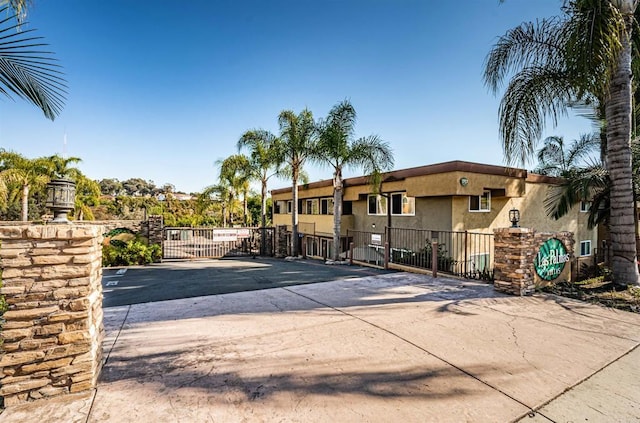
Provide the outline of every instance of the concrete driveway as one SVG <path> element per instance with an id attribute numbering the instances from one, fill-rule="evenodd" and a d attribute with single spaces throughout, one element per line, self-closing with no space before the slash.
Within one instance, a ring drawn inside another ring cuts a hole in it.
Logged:
<path id="1" fill-rule="evenodd" d="M 97 391 L 86 397 L 57 398 L 7 410 L 0 417 L 0 421 L 157 422 L 484 422 L 533 421 L 637 421 L 640 414 L 639 364 L 640 316 L 553 296 L 513 297 L 495 293 L 492 286 L 471 282 L 403 273 L 394 273 L 321 283 L 109 308 L 105 309 L 105 366 Z M 609 392 L 588 388 L 599 376 L 612 383 Z M 528 414 L 542 406 L 540 413 Z"/>

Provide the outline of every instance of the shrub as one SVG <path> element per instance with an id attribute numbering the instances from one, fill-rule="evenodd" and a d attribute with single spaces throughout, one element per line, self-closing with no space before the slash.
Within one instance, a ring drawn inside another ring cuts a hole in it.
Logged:
<path id="1" fill-rule="evenodd" d="M 125 243 L 119 242 L 115 244 L 110 244 L 103 246 L 103 254 L 102 261 L 104 267 L 115 266 L 119 266 L 142 265 L 160 261 L 161 257 L 161 247 L 157 244 L 147 245 L 138 239 L 134 239 Z"/>

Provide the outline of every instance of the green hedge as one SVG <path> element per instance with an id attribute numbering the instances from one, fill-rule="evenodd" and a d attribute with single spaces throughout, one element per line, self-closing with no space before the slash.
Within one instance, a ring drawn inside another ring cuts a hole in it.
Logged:
<path id="1" fill-rule="evenodd" d="M 161 246 L 157 244 L 147 245 L 143 242 L 139 240 L 133 240 L 128 242 L 114 242 L 103 246 L 102 262 L 104 267 L 119 266 L 142 265 L 160 261 L 162 255 L 161 250 Z"/>

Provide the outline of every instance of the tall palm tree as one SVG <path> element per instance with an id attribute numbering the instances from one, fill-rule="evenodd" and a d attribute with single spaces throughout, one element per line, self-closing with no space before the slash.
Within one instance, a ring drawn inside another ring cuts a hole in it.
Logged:
<path id="1" fill-rule="evenodd" d="M 305 162 L 313 155 L 316 148 L 317 140 L 317 129 L 311 110 L 305 109 L 297 115 L 292 111 L 286 109 L 279 114 L 278 120 L 280 131 L 280 143 L 278 143 L 277 160 L 278 164 L 286 165 L 288 174 L 290 174 L 292 182 L 292 230 L 291 249 L 293 256 L 299 256 L 298 213 L 298 182 L 301 176 Z"/>
<path id="2" fill-rule="evenodd" d="M 524 163 L 532 154 L 545 125 L 545 119 L 550 118 L 554 123 L 571 105 L 587 103 L 599 108 L 604 105 L 606 124 L 606 165 L 611 183 L 610 217 L 609 222 L 613 252 L 612 267 L 615 283 L 640 285 L 640 275 L 638 271 L 635 232 L 635 210 L 633 200 L 631 154 L 632 54 L 637 46 L 637 34 L 633 32 L 638 0 L 568 0 L 564 3 L 562 16 L 533 23 L 525 23 L 503 35 L 488 56 L 484 74 L 485 82 L 494 92 L 498 91 L 503 80 L 511 76 L 499 109 L 500 133 L 506 158 L 510 161 L 519 160 Z"/>
<path id="3" fill-rule="evenodd" d="M 14 95 L 31 103 L 42 110 L 45 116 L 53 121 L 64 105 L 66 91 L 66 84 L 60 67 L 50 53 L 41 49 L 47 45 L 42 42 L 42 37 L 37 37 L 32 34 L 34 30 L 20 30 L 26 11 L 27 0 L 10 0 L 8 5 L 0 8 L 0 15 L 7 15 L 7 12 L 16 11 L 12 15 L 0 20 L 0 93 L 10 98 Z"/>
<path id="4" fill-rule="evenodd" d="M 15 192 L 20 192 L 21 204 L 21 221 L 29 221 L 29 209 L 28 202 L 31 189 L 42 187 L 49 182 L 49 162 L 42 158 L 32 159 L 28 159 L 17 153 L 0 150 L 0 183 L 6 188 L 3 190 L 7 195 L 13 187 Z"/>
<path id="5" fill-rule="evenodd" d="M 349 168 L 362 168 L 366 174 L 373 178 L 374 186 L 378 185 L 376 181 L 382 171 L 390 170 L 394 163 L 392 152 L 388 144 L 375 135 L 354 139 L 354 128 L 356 120 L 356 111 L 348 100 L 344 100 L 333 107 L 329 112 L 327 118 L 319 122 L 319 142 L 313 159 L 322 164 L 330 166 L 333 170 L 333 242 L 332 259 L 338 261 L 340 256 L 340 242 L 343 188 L 343 170 Z"/>
<path id="6" fill-rule="evenodd" d="M 270 132 L 262 129 L 256 129 L 245 132 L 240 138 L 237 144 L 239 150 L 246 147 L 249 151 L 250 163 L 252 171 L 261 182 L 261 226 L 263 229 L 266 225 L 266 214 L 267 188 L 268 180 L 277 173 L 277 157 L 276 157 L 278 138 Z"/>
<path id="7" fill-rule="evenodd" d="M 248 215 L 247 198 L 249 193 L 250 181 L 254 178 L 254 174 L 249 158 L 242 154 L 235 154 L 217 162 L 220 167 L 220 181 L 226 181 L 231 188 L 236 193 L 241 193 L 243 198 L 243 223 L 246 227 L 248 223 Z"/>

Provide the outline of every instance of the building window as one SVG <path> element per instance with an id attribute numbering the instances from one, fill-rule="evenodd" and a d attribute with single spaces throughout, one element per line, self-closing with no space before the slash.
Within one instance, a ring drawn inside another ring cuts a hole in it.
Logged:
<path id="1" fill-rule="evenodd" d="M 292 214 L 292 201 L 290 200 L 288 201 L 287 202 L 287 206 L 286 211 L 287 209 L 287 214 Z"/>
<path id="2" fill-rule="evenodd" d="M 380 195 L 368 195 L 368 215 L 386 215 L 387 206 L 386 205 L 386 198 Z"/>
<path id="3" fill-rule="evenodd" d="M 580 241 L 580 256 L 590 256 L 591 254 L 591 240 Z"/>
<path id="4" fill-rule="evenodd" d="M 332 215 L 333 213 L 333 209 L 334 205 L 333 200 L 332 198 L 324 198 L 320 200 L 320 214 L 327 215 Z"/>
<path id="5" fill-rule="evenodd" d="M 585 213 L 590 211 L 591 206 L 591 202 L 587 201 L 581 201 L 580 204 L 580 212 L 584 212 Z"/>
<path id="6" fill-rule="evenodd" d="M 310 199 L 305 201 L 305 213 L 308 214 L 318 214 L 318 199 Z"/>
<path id="7" fill-rule="evenodd" d="M 415 215 L 415 197 L 409 197 L 404 193 L 396 193 L 391 195 L 392 215 Z"/>
<path id="8" fill-rule="evenodd" d="M 490 191 L 484 191 L 481 196 L 469 196 L 469 211 L 474 212 L 489 212 L 491 209 L 491 195 Z"/>

